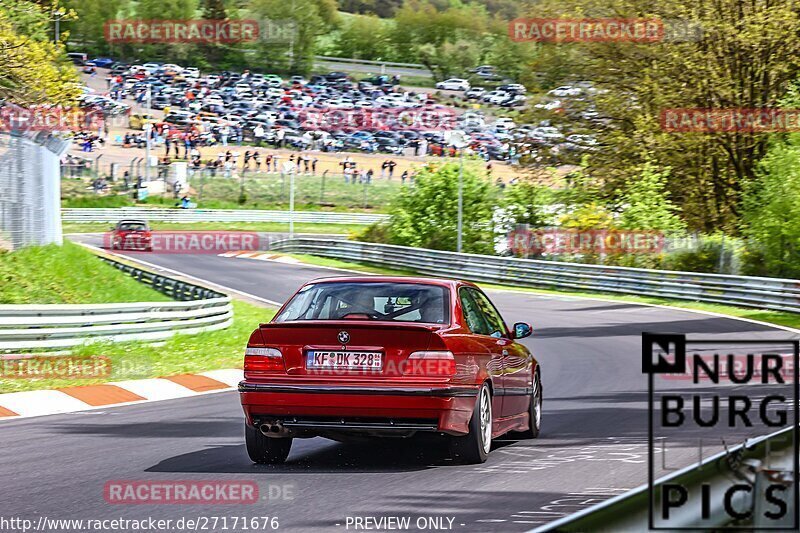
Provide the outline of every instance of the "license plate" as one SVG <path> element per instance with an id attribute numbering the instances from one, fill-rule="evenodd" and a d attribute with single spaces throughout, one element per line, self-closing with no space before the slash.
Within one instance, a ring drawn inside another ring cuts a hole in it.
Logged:
<path id="1" fill-rule="evenodd" d="M 349 369 L 380 370 L 382 366 L 382 354 L 378 352 L 336 351 L 322 351 L 315 350 L 307 352 L 307 368 L 312 369 Z"/>

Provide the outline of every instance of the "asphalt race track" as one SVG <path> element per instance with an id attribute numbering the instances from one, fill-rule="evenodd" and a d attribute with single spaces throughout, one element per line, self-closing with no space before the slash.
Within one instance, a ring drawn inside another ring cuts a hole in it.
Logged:
<path id="1" fill-rule="evenodd" d="M 347 517 L 406 516 L 453 518 L 453 531 L 526 531 L 646 482 L 647 469 L 647 380 L 641 372 L 641 331 L 684 333 L 723 338 L 791 339 L 793 334 L 757 324 L 677 310 L 591 300 L 487 290 L 508 322 L 529 321 L 535 334 L 525 341 L 542 363 L 544 387 L 543 434 L 538 440 L 498 442 L 485 465 L 475 466 L 454 465 L 436 440 L 350 443 L 344 444 L 323 439 L 296 440 L 287 464 L 275 467 L 251 465 L 244 449 L 241 410 L 236 392 L 231 392 L 85 412 L 0 422 L 0 508 L 21 517 L 80 518 L 171 518 L 207 516 L 278 516 L 281 531 L 346 531 Z M 153 263 L 270 300 L 283 302 L 304 281 L 337 273 L 310 266 L 212 256 L 133 254 Z M 252 480 L 258 483 L 263 502 L 251 506 L 112 505 L 105 502 L 102 489 L 108 480 Z M 670 452 L 670 464 L 686 467 L 698 453 L 688 445 Z"/>

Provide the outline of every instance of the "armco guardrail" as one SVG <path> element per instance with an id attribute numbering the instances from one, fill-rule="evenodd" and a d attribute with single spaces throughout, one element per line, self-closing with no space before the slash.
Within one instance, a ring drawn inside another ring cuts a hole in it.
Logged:
<path id="1" fill-rule="evenodd" d="M 157 290 L 179 301 L 98 304 L 14 305 L 0 305 L 0 350 L 19 350 L 69 348 L 87 342 L 100 340 L 117 342 L 128 341 L 153 341 L 165 339 L 177 333 L 190 334 L 226 328 L 232 323 L 233 315 L 230 297 L 210 289 L 170 278 L 109 259 L 102 259 Z"/>
<path id="2" fill-rule="evenodd" d="M 739 525 L 738 529 L 755 531 L 780 528 L 791 531 L 794 512 L 790 509 L 781 520 L 767 520 L 761 511 L 767 503 L 773 511 L 774 500 L 767 502 L 764 487 L 778 480 L 787 487 L 788 493 L 780 497 L 793 508 L 795 482 L 793 478 L 794 464 L 794 429 L 790 427 L 730 448 L 691 466 L 657 480 L 653 484 L 653 489 L 659 491 L 667 484 L 682 486 L 691 494 L 700 494 L 702 485 L 708 486 L 710 502 L 724 502 L 725 491 L 738 484 L 748 484 L 752 491 L 736 491 L 730 502 L 731 507 L 739 512 L 751 511 L 750 524 Z M 649 504 L 651 496 L 650 486 L 643 486 L 576 513 L 534 529 L 531 533 L 558 532 L 638 532 L 650 530 Z M 711 531 L 731 524 L 732 518 L 720 504 L 709 504 L 708 518 L 702 519 L 702 498 L 694 497 L 691 504 L 672 508 L 668 524 L 658 523 L 665 530 Z"/>
<path id="3" fill-rule="evenodd" d="M 272 242 L 272 250 L 310 254 L 397 268 L 406 268 L 422 274 L 464 279 L 482 282 L 509 284 L 539 288 L 579 290 L 658 297 L 794 312 L 800 312 L 800 280 L 695 273 L 606 266 L 467 254 L 342 240 L 338 241 L 302 238 Z"/>
<path id="4" fill-rule="evenodd" d="M 123 208 L 62 208 L 62 218 L 63 222 L 88 223 L 115 223 L 123 219 L 142 219 L 153 222 L 182 223 L 207 222 L 273 222 L 288 223 L 290 219 L 297 223 L 358 224 L 370 224 L 387 219 L 387 215 L 375 214 L 296 211 L 292 215 L 287 211 L 257 210 L 180 209 L 148 208 Z"/>

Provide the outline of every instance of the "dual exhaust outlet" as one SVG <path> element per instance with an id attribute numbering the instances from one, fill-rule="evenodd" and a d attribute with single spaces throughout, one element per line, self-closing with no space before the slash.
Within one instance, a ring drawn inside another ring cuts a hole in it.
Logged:
<path id="1" fill-rule="evenodd" d="M 270 436 L 275 437 L 284 436 L 289 432 L 284 426 L 282 422 L 278 421 L 277 422 L 271 423 L 272 422 L 262 423 L 259 427 L 261 433 L 266 436 Z"/>

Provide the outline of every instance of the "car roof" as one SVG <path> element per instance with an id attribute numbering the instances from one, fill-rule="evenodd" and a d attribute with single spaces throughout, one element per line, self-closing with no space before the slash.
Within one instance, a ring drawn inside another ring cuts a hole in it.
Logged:
<path id="1" fill-rule="evenodd" d="M 407 283 L 416 284 L 435 285 L 454 289 L 463 285 L 475 286 L 472 283 L 460 280 L 455 280 L 439 278 L 434 278 L 407 276 L 344 276 L 340 277 L 334 277 L 318 278 L 303 285 L 308 285 L 322 283 L 341 283 L 345 282 L 352 283 Z"/>

